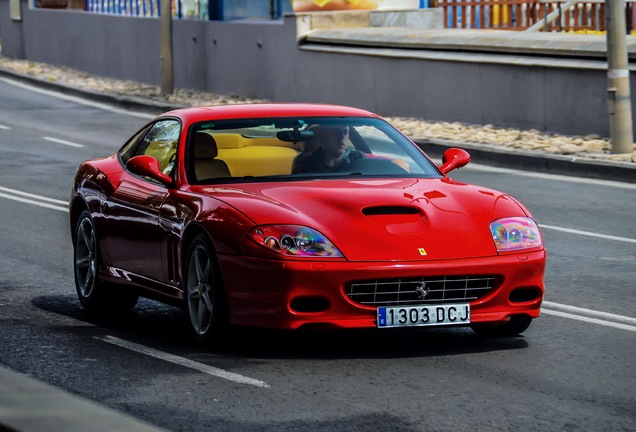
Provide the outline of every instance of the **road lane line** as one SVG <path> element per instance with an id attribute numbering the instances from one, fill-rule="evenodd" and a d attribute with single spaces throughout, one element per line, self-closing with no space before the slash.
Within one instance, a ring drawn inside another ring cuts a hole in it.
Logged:
<path id="1" fill-rule="evenodd" d="M 554 310 L 542 308 L 541 312 L 543 314 L 556 316 L 569 319 L 581 321 L 585 322 L 629 331 L 636 332 L 636 326 L 633 326 L 625 324 L 606 321 L 599 319 L 582 316 Z"/>
<path id="2" fill-rule="evenodd" d="M 62 144 L 68 146 L 79 148 L 83 148 L 84 146 L 85 145 L 75 143 L 68 141 L 55 138 L 46 136 L 42 139 L 52 142 Z"/>
<path id="3" fill-rule="evenodd" d="M 44 197 L 37 195 L 28 194 L 24 192 L 17 191 L 10 189 L 4 188 L 0 186 L 0 190 L 10 191 L 12 194 L 8 194 L 0 192 L 0 197 L 5 198 L 23 203 L 37 206 L 59 211 L 68 212 L 68 203 L 62 201 Z M 34 201 L 33 199 L 25 198 L 15 195 L 19 195 L 31 197 L 35 197 L 40 200 L 49 202 L 45 202 Z M 48 203 L 53 201 L 53 205 Z M 64 207 L 60 207 L 63 203 Z M 59 202 L 59 205 L 54 204 Z"/>
<path id="4" fill-rule="evenodd" d="M 67 206 L 68 202 L 61 200 L 46 197 L 21 191 L 0 186 L 0 190 L 9 193 L 16 195 L 32 198 L 43 201 L 62 205 Z"/>
<path id="5" fill-rule="evenodd" d="M 0 124 L 0 130 L 10 130 L 10 127 L 3 125 Z"/>
<path id="6" fill-rule="evenodd" d="M 593 237 L 617 241 L 632 243 L 636 243 L 636 239 L 627 238 L 623 237 L 616 236 L 585 231 L 568 228 L 561 227 L 549 225 L 539 224 L 540 228 L 542 228 L 564 232 L 574 234 Z"/>
<path id="7" fill-rule="evenodd" d="M 608 313 L 574 306 L 546 301 L 544 301 L 542 306 L 546 306 L 550 308 L 563 310 L 564 311 L 576 313 L 583 315 L 588 315 L 606 319 L 611 320 L 617 321 L 629 324 L 636 326 L 636 318 L 632 318 L 627 316 Z"/>
<path id="8" fill-rule="evenodd" d="M 252 385 L 257 387 L 266 388 L 270 387 L 267 383 L 218 368 L 193 361 L 189 359 L 160 351 L 141 345 L 115 337 L 107 335 L 103 337 L 94 336 L 96 339 L 133 351 L 195 370 L 214 376 L 242 384 Z"/>

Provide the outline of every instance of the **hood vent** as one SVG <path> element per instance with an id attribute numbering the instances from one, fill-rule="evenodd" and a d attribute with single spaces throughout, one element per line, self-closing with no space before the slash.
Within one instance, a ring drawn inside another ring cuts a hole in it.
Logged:
<path id="1" fill-rule="evenodd" d="M 407 206 L 378 206 L 376 207 L 368 207 L 363 209 L 362 213 L 367 216 L 386 215 L 409 215 L 418 214 L 419 212 L 416 208 Z"/>

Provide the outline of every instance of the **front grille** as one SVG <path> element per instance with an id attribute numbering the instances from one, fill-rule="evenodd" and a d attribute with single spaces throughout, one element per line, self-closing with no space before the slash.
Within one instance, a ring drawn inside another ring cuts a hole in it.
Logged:
<path id="1" fill-rule="evenodd" d="M 495 276 L 444 276 L 440 277 L 412 278 L 360 281 L 350 283 L 345 289 L 345 294 L 356 303 L 371 306 L 385 306 L 414 305 L 431 303 L 438 304 L 464 302 L 469 302 L 481 298 L 490 292 L 495 286 Z"/>

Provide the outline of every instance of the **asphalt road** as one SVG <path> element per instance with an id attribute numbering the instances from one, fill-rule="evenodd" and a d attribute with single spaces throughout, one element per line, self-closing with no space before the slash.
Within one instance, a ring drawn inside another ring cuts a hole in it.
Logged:
<path id="1" fill-rule="evenodd" d="M 245 329 L 235 331 L 230 342 L 213 349 L 201 349 L 188 342 L 180 310 L 143 300 L 130 314 L 95 318 L 84 314 L 75 296 L 72 272 L 72 252 L 66 207 L 75 168 L 84 159 L 111 154 L 148 119 L 0 82 L 0 365 L 172 431 L 636 431 L 636 260 L 635 185 L 544 175 L 474 166 L 453 173 L 453 178 L 507 191 L 524 203 L 542 226 L 549 254 L 546 303 L 542 315 L 522 337 L 498 340 L 480 338 L 467 329 L 294 333 Z M 32 406 L 34 414 L 47 407 Z"/>

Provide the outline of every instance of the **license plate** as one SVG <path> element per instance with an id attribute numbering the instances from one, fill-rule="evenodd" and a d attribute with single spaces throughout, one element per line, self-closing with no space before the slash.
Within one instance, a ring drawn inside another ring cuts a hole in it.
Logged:
<path id="1" fill-rule="evenodd" d="M 379 307 L 377 310 L 377 324 L 379 328 L 400 327 L 425 326 L 466 324 L 470 322 L 470 304 L 465 303 L 459 304 L 435 305 L 424 305 L 408 307 Z"/>

